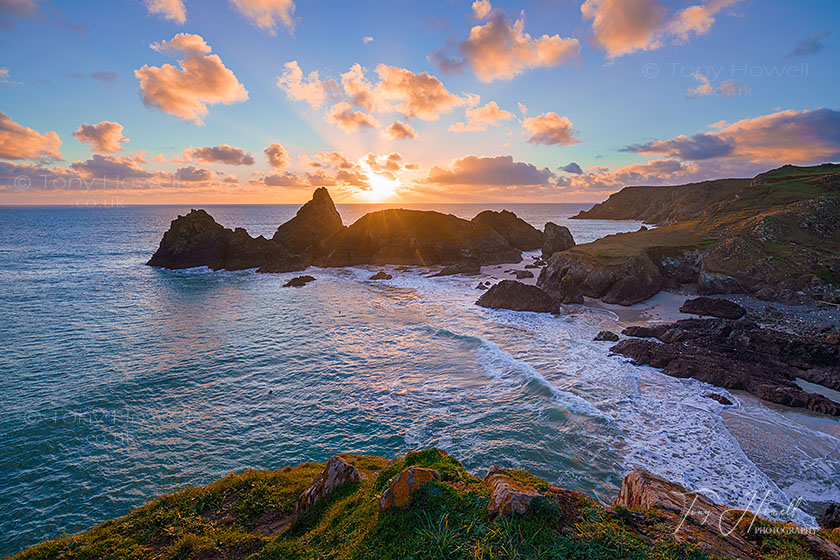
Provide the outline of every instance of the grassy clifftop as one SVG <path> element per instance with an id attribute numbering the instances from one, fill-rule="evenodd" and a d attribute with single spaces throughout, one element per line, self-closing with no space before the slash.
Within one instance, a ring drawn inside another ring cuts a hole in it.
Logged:
<path id="1" fill-rule="evenodd" d="M 269 472 L 236 473 L 207 486 L 186 489 L 157 498 L 120 519 L 107 522 L 83 534 L 38 545 L 17 555 L 14 559 L 247 559 L 433 559 L 444 558 L 481 559 L 700 559 L 720 557 L 817 559 L 835 551 L 829 540 L 840 541 L 837 534 L 766 536 L 750 531 L 734 511 L 732 536 L 720 536 L 714 528 L 690 519 L 680 524 L 682 514 L 670 507 L 669 493 L 686 489 L 650 478 L 641 486 L 622 488 L 623 499 L 646 501 L 646 507 L 607 507 L 575 492 L 557 488 L 523 471 L 503 471 L 482 480 L 470 475 L 456 459 L 436 450 L 424 450 L 389 461 L 382 458 L 346 455 L 339 457 L 360 472 L 360 481 L 340 485 L 305 512 L 294 513 L 296 499 L 324 469 L 324 463 L 310 463 Z M 411 478 L 404 475 L 413 470 L 436 473 L 431 480 L 410 486 L 406 505 L 382 509 L 380 496 Z M 489 503 L 515 504 L 524 496 L 532 497 L 524 512 L 516 513 L 503 508 L 495 517 Z M 656 484 L 666 498 L 651 505 L 653 493 L 639 494 Z M 782 527 L 759 519 L 756 527 Z"/>

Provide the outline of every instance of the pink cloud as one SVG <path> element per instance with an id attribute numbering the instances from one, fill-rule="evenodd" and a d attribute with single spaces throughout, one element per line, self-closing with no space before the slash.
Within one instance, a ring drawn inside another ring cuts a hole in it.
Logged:
<path id="1" fill-rule="evenodd" d="M 538 116 L 524 119 L 522 123 L 523 130 L 530 135 L 528 142 L 533 144 L 554 145 L 561 145 L 565 146 L 580 143 L 574 136 L 577 132 L 568 118 L 552 112 L 549 112 Z"/>
<path id="2" fill-rule="evenodd" d="M 267 31 L 273 36 L 276 32 L 276 27 L 281 24 L 290 31 L 294 31 L 294 17 L 295 3 L 291 0 L 230 0 L 234 7 L 254 25 L 259 28 Z"/>
<path id="3" fill-rule="evenodd" d="M 466 103 L 465 99 L 449 92 L 444 86 L 439 79 L 425 72 L 421 73 L 416 73 L 404 68 L 398 68 L 381 64 L 375 69 L 381 81 L 375 87 L 374 94 L 381 105 L 390 107 L 397 112 L 408 118 L 416 118 L 427 121 L 433 121 L 438 119 L 440 115 Z"/>
<path id="4" fill-rule="evenodd" d="M 448 169 L 435 166 L 431 168 L 426 179 L 427 183 L 463 185 L 503 185 L 508 186 L 541 185 L 548 183 L 553 175 L 547 168 L 539 169 L 531 163 L 515 162 L 511 156 L 484 157 L 474 156 L 466 156 L 455 160 Z"/>
<path id="5" fill-rule="evenodd" d="M 186 21 L 186 10 L 183 0 L 145 0 L 145 4 L 150 14 L 162 16 L 166 19 L 178 24 L 183 25 Z"/>
<path id="6" fill-rule="evenodd" d="M 277 169 L 286 167 L 288 165 L 289 159 L 288 151 L 281 145 L 277 143 L 272 143 L 262 151 L 267 157 L 271 167 Z"/>
<path id="7" fill-rule="evenodd" d="M 340 93 L 338 83 L 333 79 L 321 81 L 317 71 L 311 71 L 305 79 L 297 61 L 292 61 L 285 64 L 285 71 L 276 79 L 276 85 L 285 91 L 288 98 L 297 101 L 307 101 L 313 109 L 317 109 L 328 99 L 335 99 Z"/>
<path id="8" fill-rule="evenodd" d="M 168 64 L 157 67 L 145 65 L 134 73 L 140 81 L 140 89 L 144 103 L 176 116 L 184 120 L 202 124 L 202 118 L 208 114 L 207 104 L 231 104 L 248 99 L 248 92 L 238 80 L 232 71 L 225 67 L 218 55 L 211 54 L 211 48 L 200 35 L 179 33 L 172 40 L 151 44 L 154 50 L 164 53 L 182 53 L 184 58 L 178 62 L 179 67 Z"/>
<path id="9" fill-rule="evenodd" d="M 385 129 L 382 131 L 382 135 L 393 140 L 412 139 L 418 138 L 418 135 L 411 126 L 401 121 L 395 121 Z"/>
<path id="10" fill-rule="evenodd" d="M 63 159 L 59 149 L 62 143 L 56 132 L 47 132 L 43 134 L 14 122 L 10 116 L 0 111 L 0 158 L 15 160 L 25 159 L 36 160 L 46 158 Z"/>
<path id="11" fill-rule="evenodd" d="M 492 9 L 491 4 L 489 0 L 477 0 L 472 3 L 472 9 L 474 16 L 478 19 L 483 19 L 487 17 L 490 13 Z"/>
<path id="12" fill-rule="evenodd" d="M 75 138 L 81 142 L 89 144 L 91 151 L 102 153 L 118 153 L 122 151 L 121 143 L 130 141 L 123 136 L 123 126 L 116 122 L 108 121 L 103 121 L 95 125 L 83 124 L 74 132 L 72 133 Z"/>
<path id="13" fill-rule="evenodd" d="M 212 147 L 207 146 L 187 149 L 183 154 L 185 160 L 193 160 L 205 163 L 219 163 L 231 165 L 253 165 L 255 161 L 252 155 L 240 148 L 231 146 L 224 143 L 218 146 Z"/>
<path id="14" fill-rule="evenodd" d="M 467 123 L 459 122 L 450 126 L 449 130 L 457 132 L 482 131 L 486 130 L 488 126 L 498 126 L 502 122 L 512 118 L 513 114 L 500 108 L 496 102 L 490 102 L 483 106 L 469 109 L 466 110 L 465 115 L 467 119 Z"/>
<path id="15" fill-rule="evenodd" d="M 360 129 L 378 128 L 382 125 L 371 115 L 358 111 L 353 111 L 350 103 L 343 101 L 336 104 L 327 111 L 326 118 L 327 122 L 334 124 L 347 133 L 354 132 Z"/>

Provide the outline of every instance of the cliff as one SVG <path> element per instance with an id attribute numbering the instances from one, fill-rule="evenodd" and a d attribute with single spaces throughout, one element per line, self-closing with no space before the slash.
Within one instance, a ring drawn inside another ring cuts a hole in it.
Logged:
<path id="1" fill-rule="evenodd" d="M 107 522 L 79 535 L 43 543 L 14 556 L 15 560 L 118 558 L 239 559 L 466 559 L 477 558 L 560 559 L 658 559 L 757 558 L 840 559 L 840 529 L 812 534 L 795 526 L 770 522 L 748 512 L 731 510 L 642 470 L 628 473 L 612 506 L 603 505 L 577 492 L 554 486 L 524 471 L 492 467 L 482 479 L 469 474 L 457 460 L 440 450 L 426 449 L 389 460 L 371 456 L 337 455 L 325 463 L 309 463 L 268 472 L 254 471 L 230 475 L 205 487 L 188 488 L 155 499 L 119 519 Z"/>

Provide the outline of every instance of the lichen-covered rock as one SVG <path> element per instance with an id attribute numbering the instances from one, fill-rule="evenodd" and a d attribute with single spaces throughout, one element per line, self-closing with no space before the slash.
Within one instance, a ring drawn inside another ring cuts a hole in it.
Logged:
<path id="1" fill-rule="evenodd" d="M 692 299 L 686 300 L 680 308 L 682 313 L 717 317 L 727 319 L 739 319 L 746 314 L 746 310 L 738 304 L 729 300 L 721 298 L 700 297 Z"/>
<path id="2" fill-rule="evenodd" d="M 542 258 L 547 259 L 556 253 L 564 251 L 576 245 L 574 239 L 568 228 L 549 222 L 544 226 L 544 233 L 542 251 Z"/>
<path id="3" fill-rule="evenodd" d="M 525 483 L 516 480 L 511 477 L 501 468 L 497 466 L 491 466 L 483 481 L 490 487 L 491 495 L 488 504 L 488 510 L 491 516 L 516 514 L 521 515 L 526 513 L 532 501 L 542 495 L 536 489 Z"/>
<path id="4" fill-rule="evenodd" d="M 394 507 L 405 507 L 410 503 L 412 494 L 423 485 L 433 480 L 437 480 L 441 477 L 438 471 L 432 469 L 410 466 L 399 473 L 390 485 L 383 493 L 379 501 L 379 509 L 383 510 Z"/>
<path id="5" fill-rule="evenodd" d="M 485 224 L 499 233 L 514 247 L 523 251 L 527 251 L 539 248 L 543 245 L 543 233 L 517 216 L 512 212 L 505 210 L 498 212 L 487 210 L 481 212 L 472 219 L 473 222 Z"/>
<path id="6" fill-rule="evenodd" d="M 363 478 L 361 472 L 339 456 L 333 456 L 327 463 L 324 469 L 300 495 L 295 503 L 295 514 L 301 514 L 307 511 L 319 501 L 327 497 L 334 491 L 350 483 L 360 482 Z"/>
<path id="7" fill-rule="evenodd" d="M 495 309 L 508 309 L 516 311 L 524 311 L 548 313 L 560 313 L 561 309 L 560 303 L 538 287 L 511 280 L 503 280 L 493 286 L 483 294 L 475 303 L 480 306 Z"/>

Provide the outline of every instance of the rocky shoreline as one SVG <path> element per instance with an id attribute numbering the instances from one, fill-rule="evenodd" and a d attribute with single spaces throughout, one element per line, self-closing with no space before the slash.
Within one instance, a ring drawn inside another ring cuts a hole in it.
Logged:
<path id="1" fill-rule="evenodd" d="M 574 491 L 558 487 L 521 470 L 491 466 L 483 477 L 470 474 L 456 459 L 439 449 L 423 449 L 390 459 L 341 453 L 322 463 L 308 463 L 271 472 L 253 471 L 231 475 L 208 486 L 184 489 L 155 499 L 122 518 L 109 521 L 85 533 L 37 545 L 15 556 L 15 560 L 42 559 L 109 558 L 294 559 L 325 558 L 361 559 L 460 558 L 584 559 L 588 558 L 693 559 L 730 558 L 747 559 L 793 557 L 804 560 L 840 560 L 840 531 L 835 506 L 820 517 L 825 526 L 819 531 L 767 520 L 760 513 L 729 509 L 696 492 L 638 469 L 625 475 L 620 490 L 609 506 Z"/>

